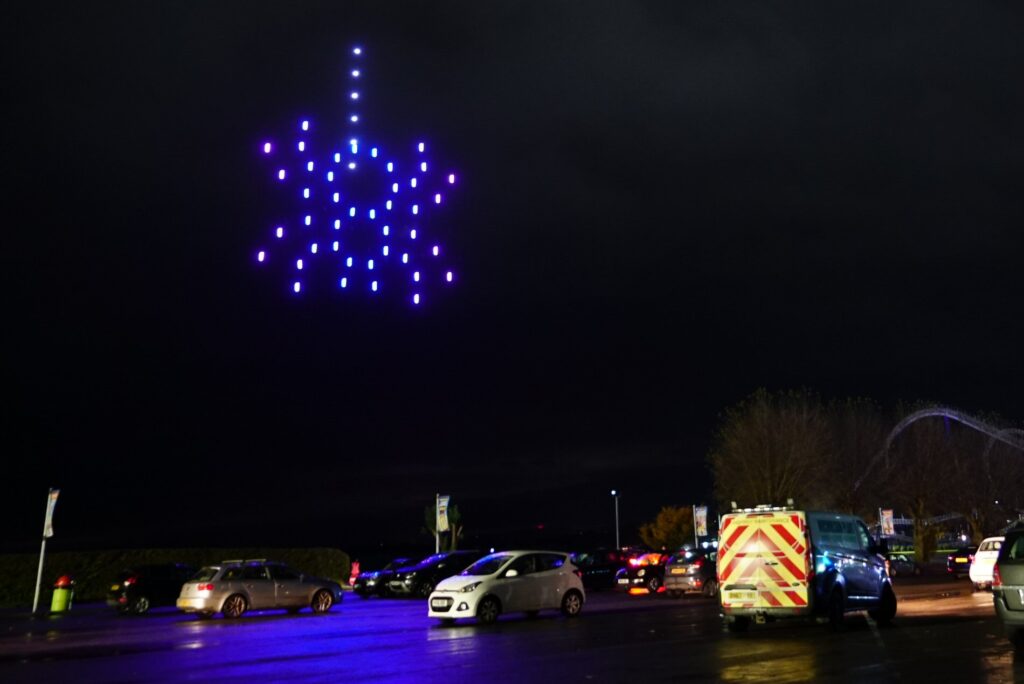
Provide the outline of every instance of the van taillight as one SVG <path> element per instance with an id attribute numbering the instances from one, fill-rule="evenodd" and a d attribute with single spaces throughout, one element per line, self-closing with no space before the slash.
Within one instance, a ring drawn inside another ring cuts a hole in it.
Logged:
<path id="1" fill-rule="evenodd" d="M 998 564 L 993 566 L 993 572 L 992 587 L 994 588 L 1002 586 L 1002 582 Z"/>
<path id="2" fill-rule="evenodd" d="M 582 579 L 583 575 L 582 571 L 580 569 L 576 568 L 573 570 L 573 574 L 575 574 L 578 578 Z"/>
<path id="3" fill-rule="evenodd" d="M 136 576 L 132 576 L 125 579 L 123 583 L 126 586 L 130 586 L 137 582 L 137 578 Z"/>
<path id="4" fill-rule="evenodd" d="M 214 584 L 210 583 L 205 584 L 197 584 L 197 591 L 214 591 Z"/>

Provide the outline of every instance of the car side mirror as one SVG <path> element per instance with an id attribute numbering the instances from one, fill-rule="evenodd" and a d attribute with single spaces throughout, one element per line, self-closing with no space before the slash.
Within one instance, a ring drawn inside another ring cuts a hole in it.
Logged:
<path id="1" fill-rule="evenodd" d="M 518 576 L 518 571 L 514 569 L 509 569 L 505 574 L 505 578 L 512 578 Z"/>

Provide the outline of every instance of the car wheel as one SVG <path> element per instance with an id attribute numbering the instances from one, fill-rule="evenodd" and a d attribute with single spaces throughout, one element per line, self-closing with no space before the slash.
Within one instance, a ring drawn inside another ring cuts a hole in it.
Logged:
<path id="1" fill-rule="evenodd" d="M 477 619 L 480 624 L 491 624 L 496 621 L 501 612 L 500 603 L 495 597 L 489 596 L 481 600 L 477 608 Z"/>
<path id="2" fill-rule="evenodd" d="M 828 605 L 828 621 L 833 631 L 840 631 L 843 629 L 845 613 L 844 599 L 840 590 L 834 590 L 830 598 Z"/>
<path id="3" fill-rule="evenodd" d="M 650 595 L 656 595 L 661 586 L 661 579 L 655 576 L 648 579 L 645 585 Z"/>
<path id="4" fill-rule="evenodd" d="M 869 610 L 868 613 L 871 618 L 881 625 L 888 625 L 892 621 L 896 614 L 897 608 L 897 600 L 891 588 L 887 584 L 884 588 L 880 603 L 877 608 Z"/>
<path id="5" fill-rule="evenodd" d="M 703 588 L 703 595 L 708 598 L 716 598 L 719 593 L 719 584 L 717 579 L 710 579 L 705 584 Z"/>
<path id="6" fill-rule="evenodd" d="M 742 633 L 748 631 L 750 624 L 750 618 L 746 616 L 737 616 L 726 623 L 728 631 L 732 633 Z"/>
<path id="7" fill-rule="evenodd" d="M 583 596 L 577 591 L 571 590 L 563 596 L 561 607 L 562 614 L 567 617 L 575 617 L 579 615 L 583 605 Z"/>
<path id="8" fill-rule="evenodd" d="M 226 599 L 223 605 L 222 610 L 224 617 L 233 619 L 241 616 L 248 608 L 247 600 L 240 594 L 233 594 Z"/>
<path id="9" fill-rule="evenodd" d="M 311 607 L 314 613 L 321 614 L 326 613 L 333 605 L 334 601 L 332 593 L 326 589 L 321 589 L 314 594 L 311 604 Z"/>
<path id="10" fill-rule="evenodd" d="M 138 596 L 132 603 L 131 608 L 131 612 L 139 615 L 146 613 L 150 607 L 150 602 L 147 596 Z"/>
<path id="11" fill-rule="evenodd" d="M 421 598 L 428 598 L 433 590 L 433 586 L 430 582 L 424 581 L 417 586 L 416 595 Z"/>

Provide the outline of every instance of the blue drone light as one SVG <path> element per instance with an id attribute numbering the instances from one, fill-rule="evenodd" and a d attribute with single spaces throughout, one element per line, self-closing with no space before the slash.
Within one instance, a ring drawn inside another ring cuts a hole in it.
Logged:
<path id="1" fill-rule="evenodd" d="M 364 65 L 347 70 L 352 87 L 346 89 L 348 111 L 342 119 L 347 130 L 329 132 L 310 118 L 300 118 L 293 146 L 269 139 L 259 144 L 263 157 L 267 158 L 278 189 L 285 192 L 284 215 L 273 222 L 270 229 L 276 240 L 272 250 L 261 244 L 254 254 L 262 268 L 294 264 L 286 273 L 293 293 L 316 291 L 318 282 L 333 283 L 333 291 L 392 293 L 417 306 L 430 297 L 429 288 L 453 284 L 453 271 L 440 263 L 441 247 L 432 237 L 431 222 L 441 209 L 442 187 L 455 185 L 455 173 L 438 173 L 437 165 L 426 158 L 426 142 L 417 141 L 403 154 L 366 140 L 357 130 L 364 122 L 357 108 L 365 101 L 360 85 L 365 76 Z M 351 49 L 352 60 L 360 62 L 365 58 L 361 47 Z M 310 280 L 326 270 L 331 278 Z M 319 162 L 329 169 L 314 174 Z M 319 249 L 319 243 L 330 244 L 332 249 Z M 379 228 L 378 216 L 389 224 Z M 287 258 L 271 258 L 279 251 Z M 335 169 L 347 169 L 348 173 L 336 173 Z M 354 268 L 354 264 L 365 264 L 365 268 Z M 403 176 L 409 184 L 400 183 Z"/>

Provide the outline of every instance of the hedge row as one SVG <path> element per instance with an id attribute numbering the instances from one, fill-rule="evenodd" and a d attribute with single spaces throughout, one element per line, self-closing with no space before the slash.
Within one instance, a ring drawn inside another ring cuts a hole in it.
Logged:
<path id="1" fill-rule="evenodd" d="M 342 550 L 327 548 L 226 548 L 222 549 L 153 549 L 61 552 L 47 553 L 44 568 L 40 605 L 49 605 L 51 587 L 59 576 L 69 574 L 75 578 L 75 601 L 99 601 L 105 599 L 105 592 L 116 574 L 122 570 L 142 565 L 175 562 L 185 563 L 198 567 L 217 563 L 226 559 L 241 559 L 264 558 L 282 561 L 302 572 L 339 581 L 347 580 L 350 569 L 350 557 Z M 0 607 L 31 607 L 39 559 L 37 554 L 0 555 Z"/>

